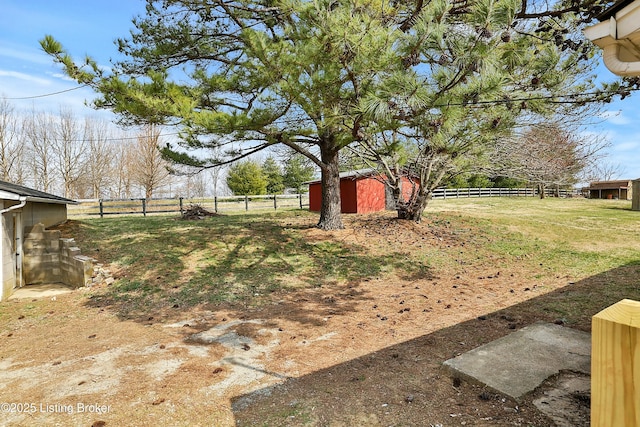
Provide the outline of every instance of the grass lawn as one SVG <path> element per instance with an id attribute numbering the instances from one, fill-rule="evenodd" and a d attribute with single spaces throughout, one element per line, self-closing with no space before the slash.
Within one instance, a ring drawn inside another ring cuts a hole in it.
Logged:
<path id="1" fill-rule="evenodd" d="M 544 278 L 562 276 L 574 281 L 618 267 L 640 262 L 640 213 L 631 211 L 629 202 L 607 200 L 510 198 L 434 200 L 427 209 L 425 221 L 431 229 L 448 233 L 464 244 L 464 248 L 423 245 L 415 246 L 420 236 L 392 235 L 382 241 L 375 239 L 362 241 L 324 236 L 311 237 L 306 233 L 315 221 L 315 214 L 302 211 L 219 216 L 203 221 L 183 221 L 170 217 L 117 217 L 83 220 L 73 232 L 84 253 L 112 263 L 116 267 L 118 282 L 106 291 L 93 296 L 95 303 L 115 305 L 123 317 L 142 316 L 173 306 L 190 307 L 203 304 L 232 303 L 253 306 L 268 303 L 272 295 L 297 289 L 344 283 L 354 283 L 375 278 L 411 277 L 422 278 L 464 265 L 494 264 L 496 268 L 523 270 L 543 286 Z"/>
<path id="2" fill-rule="evenodd" d="M 84 253 L 107 265 L 116 281 L 97 285 L 54 298 L 11 300 L 0 305 L 0 329 L 4 335 L 0 353 L 0 401 L 75 405 L 80 401 L 110 405 L 109 413 L 9 414 L 9 425 L 63 425 L 298 426 L 475 425 L 480 426 L 553 425 L 534 405 L 532 395 L 517 403 L 470 382 L 453 380 L 442 365 L 445 360 L 541 320 L 589 332 L 593 315 L 623 298 L 640 300 L 640 212 L 630 211 L 630 202 L 610 200 L 507 198 L 433 200 L 420 224 L 395 220 L 393 212 L 344 216 L 345 229 L 326 233 L 314 227 L 318 214 L 298 210 L 222 215 L 192 222 L 166 216 L 114 217 L 69 222 L 60 228 L 66 236 L 73 236 Z"/>

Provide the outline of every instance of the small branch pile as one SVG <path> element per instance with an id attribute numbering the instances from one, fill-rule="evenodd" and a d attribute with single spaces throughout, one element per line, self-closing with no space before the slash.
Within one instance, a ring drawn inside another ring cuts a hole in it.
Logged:
<path id="1" fill-rule="evenodd" d="M 217 216 L 218 214 L 207 210 L 203 207 L 197 204 L 191 204 L 185 209 L 181 215 L 181 219 L 186 220 L 201 220 L 207 217 Z"/>

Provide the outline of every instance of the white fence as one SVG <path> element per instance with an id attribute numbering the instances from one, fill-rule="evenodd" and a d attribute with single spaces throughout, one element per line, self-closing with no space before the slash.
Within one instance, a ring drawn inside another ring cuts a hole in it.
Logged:
<path id="1" fill-rule="evenodd" d="M 438 188 L 433 193 L 432 199 L 462 198 L 469 197 L 534 197 L 539 196 L 538 190 L 534 188 Z M 580 195 L 579 190 L 568 190 L 551 188 L 547 188 L 544 193 L 549 196 L 572 197 Z"/>

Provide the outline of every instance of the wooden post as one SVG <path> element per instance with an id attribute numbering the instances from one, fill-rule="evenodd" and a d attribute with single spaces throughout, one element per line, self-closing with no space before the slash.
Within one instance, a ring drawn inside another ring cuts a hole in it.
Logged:
<path id="1" fill-rule="evenodd" d="M 99 199 L 99 210 L 100 218 L 102 218 L 104 217 L 103 200 L 104 199 Z"/>
<path id="2" fill-rule="evenodd" d="M 640 180 L 636 180 L 632 181 L 631 193 L 632 205 L 632 210 L 636 211 L 640 211 Z"/>
<path id="3" fill-rule="evenodd" d="M 217 213 L 218 213 L 218 200 L 217 196 L 214 196 L 214 212 Z"/>
<path id="4" fill-rule="evenodd" d="M 300 209 L 303 209 L 302 196 L 302 195 L 300 192 L 298 195 L 299 199 L 299 203 Z"/>
<path id="5" fill-rule="evenodd" d="M 179 199 L 179 204 L 180 214 L 183 215 L 183 199 L 181 196 Z"/>
<path id="6" fill-rule="evenodd" d="M 249 200 L 248 195 L 245 195 L 245 211 L 248 211 L 249 209 Z"/>
<path id="7" fill-rule="evenodd" d="M 142 206 L 143 216 L 147 217 L 146 216 L 146 199 L 141 199 L 142 201 Z"/>
<path id="8" fill-rule="evenodd" d="M 591 397 L 591 427 L 601 427 L 621 426 L 628 427 L 640 427 L 640 302 L 624 299 L 595 315 L 592 319 Z"/>
<path id="9" fill-rule="evenodd" d="M 277 210 L 277 197 L 274 193 L 273 197 L 274 199 L 274 210 Z"/>

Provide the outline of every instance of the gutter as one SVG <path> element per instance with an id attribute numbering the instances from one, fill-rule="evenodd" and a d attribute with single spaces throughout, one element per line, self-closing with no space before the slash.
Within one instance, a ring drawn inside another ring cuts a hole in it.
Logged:
<path id="1" fill-rule="evenodd" d="M 23 196 L 19 197 L 20 203 L 16 205 L 11 206 L 8 208 L 0 210 L 0 214 L 3 214 L 13 210 L 19 209 L 25 206 L 27 202 L 27 198 Z"/>
<path id="2" fill-rule="evenodd" d="M 624 61 L 620 59 L 622 45 L 630 52 L 635 52 L 635 58 L 640 58 L 638 44 L 638 33 L 640 29 L 640 1 L 621 0 L 605 13 L 601 14 L 603 21 L 595 25 L 584 29 L 584 35 L 595 44 L 603 49 L 603 61 L 607 68 L 613 73 L 620 76 L 640 76 L 640 60 Z"/>
<path id="3" fill-rule="evenodd" d="M 630 62 L 624 62 L 619 59 L 620 53 L 620 45 L 614 42 L 608 44 L 603 47 L 603 60 L 607 68 L 613 73 L 620 76 L 636 76 L 640 75 L 640 61 Z"/>

